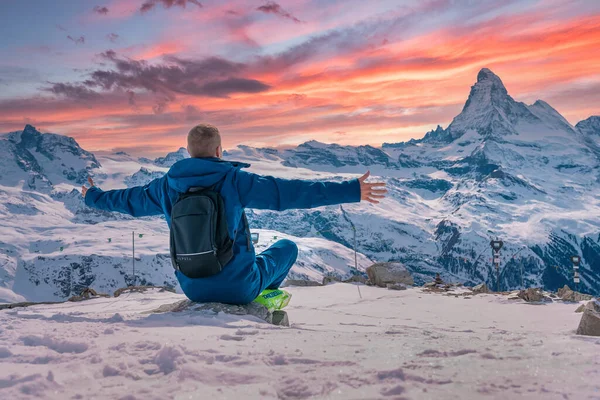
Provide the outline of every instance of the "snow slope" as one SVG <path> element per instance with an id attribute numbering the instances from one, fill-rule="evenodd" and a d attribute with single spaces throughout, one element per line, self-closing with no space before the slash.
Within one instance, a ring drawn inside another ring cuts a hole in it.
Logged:
<path id="1" fill-rule="evenodd" d="M 254 318 L 194 311 L 162 314 L 145 314 L 159 306 L 181 300 L 183 295 L 167 293 L 127 293 L 118 297 L 0 311 L 0 399 L 181 399 L 185 398 L 250 399 L 457 399 L 597 399 L 600 395 L 600 338 L 575 336 L 574 331 L 582 314 L 573 313 L 578 304 L 531 305 L 492 295 L 480 295 L 468 298 L 422 293 L 420 289 L 393 291 L 363 286 L 361 300 L 354 285 L 336 284 L 323 287 L 289 288 L 294 297 L 288 308 L 291 328 L 274 327 Z"/>
<path id="2" fill-rule="evenodd" d="M 19 167 L 15 161 L 25 150 L 13 153 L 6 160 L 6 171 L 21 171 L 21 179 L 0 179 L 0 303 L 20 301 L 51 301 L 62 300 L 78 294 L 86 287 L 91 287 L 99 292 L 112 294 L 116 289 L 132 284 L 178 287 L 170 261 L 168 244 L 169 232 L 163 217 L 141 218 L 135 219 L 127 215 L 100 211 L 86 207 L 80 193 L 81 176 L 92 175 L 99 186 L 106 190 L 144 184 L 168 171 L 166 167 L 143 163 L 125 153 L 99 153 L 97 159 L 66 138 L 56 140 L 56 135 L 42 134 L 28 126 L 25 133 L 41 143 L 47 143 L 39 137 L 71 145 L 64 153 L 82 155 L 82 159 L 72 163 L 80 168 L 80 173 L 72 180 L 59 178 L 55 173 L 47 173 L 55 167 L 37 168 L 52 162 L 63 162 L 57 157 L 51 159 L 44 155 L 53 154 L 41 145 L 36 148 L 36 156 L 47 160 L 34 164 L 33 169 Z M 258 253 L 274 241 L 273 237 L 293 239 L 299 246 L 299 258 L 289 278 L 322 281 L 324 275 L 333 275 L 339 278 L 347 278 L 356 273 L 354 266 L 354 252 L 349 248 L 321 237 L 299 238 L 272 230 L 252 230 L 260 233 L 260 240 L 257 246 Z M 358 271 L 364 271 L 373 261 L 358 253 Z M 28 176 L 42 177 L 47 184 L 41 188 L 29 184 Z M 0 140 L 0 147 L 12 152 L 15 148 L 10 140 Z M 160 164 L 168 163 L 181 156 L 180 152 L 160 159 Z M 132 232 L 135 232 L 135 276 L 132 256 Z M 91 156 L 97 165 L 90 169 L 87 161 Z M 7 137 L 22 137 L 17 132 Z M 20 174 L 9 174 L 14 178 Z"/>

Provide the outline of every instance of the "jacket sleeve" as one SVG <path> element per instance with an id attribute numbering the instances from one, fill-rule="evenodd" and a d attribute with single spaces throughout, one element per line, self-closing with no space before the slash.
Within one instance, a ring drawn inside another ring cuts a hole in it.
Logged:
<path id="1" fill-rule="evenodd" d="M 259 175 L 239 170 L 237 174 L 236 180 L 240 201 L 243 207 L 259 209 L 265 209 L 282 211 L 288 209 L 303 209 L 336 204 L 359 202 L 361 197 L 359 180 L 356 179 L 339 183 L 335 182 L 318 182 L 299 180 L 291 180 Z"/>
<path id="2" fill-rule="evenodd" d="M 166 174 L 165 177 L 156 179 L 144 186 L 139 186 L 126 189 L 103 191 L 95 186 L 88 189 L 85 198 L 85 205 L 107 211 L 116 211 L 138 217 L 163 214 L 162 201 Z"/>

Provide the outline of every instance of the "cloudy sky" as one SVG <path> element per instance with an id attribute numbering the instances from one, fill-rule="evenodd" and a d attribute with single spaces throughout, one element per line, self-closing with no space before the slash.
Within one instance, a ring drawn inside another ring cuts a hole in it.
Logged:
<path id="1" fill-rule="evenodd" d="M 74 136 L 86 150 L 124 149 L 135 154 L 163 154 L 182 145 L 188 129 L 199 121 L 216 124 L 223 133 L 226 148 L 242 143 L 258 146 L 295 145 L 311 139 L 346 144 L 378 144 L 419 138 L 439 123 L 445 128 L 461 109 L 480 68 L 487 67 L 501 77 L 513 98 L 530 104 L 539 98 L 548 101 L 573 124 L 600 111 L 600 0 L 404 0 L 273 0 L 74 0 L 38 1 L 4 0 L 0 2 L 0 133 L 20 129 L 28 122 L 42 130 Z"/>

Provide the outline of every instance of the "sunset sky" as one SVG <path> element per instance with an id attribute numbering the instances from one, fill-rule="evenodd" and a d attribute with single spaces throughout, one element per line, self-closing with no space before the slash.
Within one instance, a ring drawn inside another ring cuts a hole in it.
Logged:
<path id="1" fill-rule="evenodd" d="M 592 115 L 600 115 L 600 0 L 489 1 L 433 0 L 390 1 L 384 0 L 282 0 L 274 1 L 242 0 L 74 0 L 38 1 L 4 0 L 0 2 L 0 133 L 23 129 L 27 122 L 41 130 L 73 136 L 87 150 L 118 149 L 136 154 L 161 155 L 182 146 L 189 127 L 204 121 L 220 127 L 226 149 L 241 143 L 257 146 L 295 145 L 312 139 L 343 144 L 378 144 L 419 138 L 439 124 L 446 127 L 461 109 L 479 70 L 486 66 L 502 78 L 511 96 L 528 104 L 543 98 L 574 124 Z"/>

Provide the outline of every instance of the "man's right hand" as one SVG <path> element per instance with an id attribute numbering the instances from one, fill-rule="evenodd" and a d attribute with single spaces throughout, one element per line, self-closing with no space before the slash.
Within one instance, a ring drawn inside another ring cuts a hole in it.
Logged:
<path id="1" fill-rule="evenodd" d="M 88 189 L 85 185 L 83 186 L 82 187 L 82 195 L 85 199 L 85 197 L 87 193 Z M 91 177 L 88 177 L 88 182 L 90 185 L 90 187 L 94 187 L 95 185 Z"/>
<path id="2" fill-rule="evenodd" d="M 386 184 L 383 182 L 365 183 L 366 179 L 370 176 L 370 171 L 367 171 L 363 176 L 358 179 L 360 184 L 361 194 L 361 201 L 367 201 L 374 204 L 378 204 L 380 202 L 376 199 L 380 199 L 384 198 L 387 191 L 385 188 Z"/>

